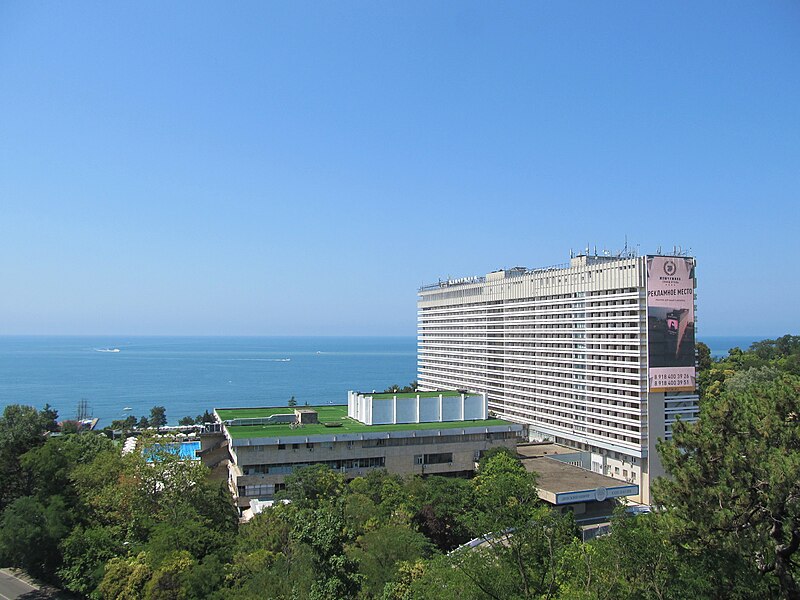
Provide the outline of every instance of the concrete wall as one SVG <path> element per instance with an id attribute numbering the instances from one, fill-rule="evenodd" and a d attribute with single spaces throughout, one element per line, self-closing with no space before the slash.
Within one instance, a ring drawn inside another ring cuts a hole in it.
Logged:
<path id="1" fill-rule="evenodd" d="M 474 470 L 476 454 L 494 447 L 503 446 L 512 450 L 516 447 L 517 439 L 489 439 L 480 435 L 481 439 L 467 441 L 442 443 L 435 437 L 428 438 L 430 442 L 399 446 L 379 446 L 379 440 L 368 440 L 352 442 L 335 442 L 316 444 L 310 449 L 302 442 L 295 450 L 290 443 L 280 451 L 277 446 L 262 446 L 238 447 L 238 465 L 230 465 L 231 483 L 233 487 L 262 485 L 271 486 L 284 483 L 288 474 L 245 474 L 251 465 L 268 464 L 279 464 L 288 465 L 327 461 L 381 457 L 385 458 L 384 468 L 393 473 L 425 475 L 470 472 Z M 453 462 L 424 465 L 416 464 L 415 455 L 453 453 Z M 371 468 L 345 470 L 343 474 L 349 479 L 366 474 Z M 270 499 L 271 493 L 260 495 L 261 499 Z"/>

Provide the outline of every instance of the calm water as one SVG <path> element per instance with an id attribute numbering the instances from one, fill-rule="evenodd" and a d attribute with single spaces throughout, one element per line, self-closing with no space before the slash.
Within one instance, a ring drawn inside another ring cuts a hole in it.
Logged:
<path id="1" fill-rule="evenodd" d="M 78 400 L 86 398 L 93 416 L 101 419 L 101 427 L 127 414 L 123 409 L 128 406 L 135 416 L 148 415 L 152 406 L 165 405 L 169 422 L 174 425 L 181 416 L 198 414 L 215 407 L 248 406 L 283 406 L 293 394 L 300 404 L 345 404 L 347 390 L 382 390 L 393 384 L 405 385 L 416 378 L 416 338 L 393 337 L 352 338 L 342 337 L 206 338 L 141 337 L 127 338 L 76 337 L 0 337 L 0 409 L 13 402 L 42 407 L 46 402 L 55 407 L 63 418 L 75 418 Z M 743 349 L 763 337 L 727 336 L 707 336 L 699 338 L 710 346 L 713 356 L 725 356 L 730 348 L 737 346 Z M 116 353 L 102 350 L 119 349 Z"/>
<path id="2" fill-rule="evenodd" d="M 65 418 L 75 418 L 78 401 L 85 397 L 94 416 L 101 419 L 100 427 L 125 415 L 127 406 L 135 416 L 148 415 L 151 406 L 164 405 L 171 425 L 186 414 L 194 416 L 214 407 L 239 406 L 284 406 L 293 394 L 300 404 L 345 404 L 347 390 L 382 390 L 393 384 L 405 385 L 416 378 L 416 338 L 382 337 L 362 338 L 328 337 L 240 338 L 108 337 L 0 337 L 0 410 L 13 402 L 41 407 L 48 402 Z M 116 353 L 102 350 L 119 349 Z"/>
<path id="3" fill-rule="evenodd" d="M 728 355 L 728 351 L 734 347 L 738 347 L 743 350 L 747 350 L 753 342 L 768 339 L 774 339 L 774 337 L 766 336 L 698 336 L 699 341 L 706 343 L 710 348 L 712 356 L 716 358 L 724 357 Z"/>

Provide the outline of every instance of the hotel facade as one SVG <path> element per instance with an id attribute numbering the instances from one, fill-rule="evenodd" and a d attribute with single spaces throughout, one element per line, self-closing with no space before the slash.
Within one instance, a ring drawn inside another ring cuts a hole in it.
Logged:
<path id="1" fill-rule="evenodd" d="M 375 469 L 384 469 L 399 475 L 472 475 L 477 462 L 485 451 L 502 446 L 513 452 L 525 428 L 520 424 L 488 417 L 486 394 L 454 391 L 405 393 L 348 393 L 348 404 L 306 407 L 219 408 L 214 410 L 216 423 L 207 427 L 199 456 L 218 478 L 226 480 L 243 517 L 251 517 L 258 503 L 273 502 L 276 493 L 285 488 L 286 478 L 300 468 L 322 464 L 341 473 L 347 479 L 362 476 Z"/>
<path id="2" fill-rule="evenodd" d="M 663 472 L 656 447 L 657 439 L 669 439 L 675 419 L 696 420 L 699 411 L 695 375 L 695 260 L 684 256 L 591 256 L 587 254 L 573 257 L 568 264 L 536 269 L 519 267 L 490 273 L 485 276 L 443 281 L 420 288 L 418 298 L 418 382 L 421 390 L 464 389 L 487 393 L 490 416 L 527 425 L 529 440 L 560 443 L 584 452 L 591 470 L 639 486 L 640 494 L 632 499 L 650 505 L 650 483 Z"/>

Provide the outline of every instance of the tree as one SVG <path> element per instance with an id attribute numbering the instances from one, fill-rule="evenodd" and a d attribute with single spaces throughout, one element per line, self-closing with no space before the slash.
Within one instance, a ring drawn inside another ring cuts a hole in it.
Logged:
<path id="1" fill-rule="evenodd" d="M 297 401 L 295 398 L 295 396 L 291 396 L 289 400 L 288 401 L 288 407 L 296 407 L 297 405 Z"/>
<path id="2" fill-rule="evenodd" d="M 97 588 L 103 578 L 105 566 L 108 561 L 123 554 L 124 548 L 124 531 L 121 527 L 99 526 L 90 526 L 86 527 L 79 525 L 72 530 L 68 537 L 63 540 L 60 546 L 63 556 L 63 564 L 58 573 L 59 578 L 66 589 L 88 597 Z"/>
<path id="3" fill-rule="evenodd" d="M 678 545 L 673 543 L 669 516 L 665 513 L 654 513 L 633 517 L 619 511 L 612 520 L 611 534 L 583 543 L 576 539 L 565 551 L 559 565 L 559 598 L 563 600 L 599 600 L 609 598 L 648 598 L 663 600 L 682 600 L 686 598 L 710 598 L 711 594 L 706 570 L 697 558 L 684 555 Z"/>
<path id="4" fill-rule="evenodd" d="M 384 588 L 382 598 L 384 600 L 412 600 L 412 588 L 413 582 L 421 578 L 425 572 L 426 562 L 419 560 L 414 562 L 401 562 L 397 568 L 397 574 L 393 581 L 387 583 Z"/>
<path id="5" fill-rule="evenodd" d="M 417 485 L 406 485 L 416 497 L 412 501 L 418 507 L 412 518 L 412 522 L 419 527 L 420 532 L 426 536 L 442 551 L 447 552 L 468 541 L 472 536 L 464 517 L 474 505 L 474 488 L 470 481 L 463 479 L 431 476 L 425 479 L 418 478 L 412 481 Z"/>
<path id="6" fill-rule="evenodd" d="M 412 381 L 407 385 L 402 387 L 397 384 L 391 385 L 385 389 L 383 393 L 412 393 L 417 391 L 417 381 Z"/>
<path id="7" fill-rule="evenodd" d="M 473 483 L 475 490 L 475 510 L 472 517 L 475 534 L 502 533 L 527 521 L 539 503 L 535 474 L 527 472 L 520 461 L 507 452 L 499 452 L 482 462 Z"/>
<path id="8" fill-rule="evenodd" d="M 215 420 L 214 415 L 207 410 L 205 410 L 203 414 L 197 416 L 195 420 L 196 424 L 200 425 L 206 423 L 213 423 Z"/>
<path id="9" fill-rule="evenodd" d="M 250 521 L 241 526 L 233 551 L 233 558 L 227 569 L 227 585 L 222 594 L 222 598 L 305 598 L 309 596 L 312 579 L 308 574 L 313 572 L 311 549 L 298 541 L 292 530 L 300 520 L 297 507 L 293 504 L 279 503 L 265 510 Z"/>
<path id="10" fill-rule="evenodd" d="M 427 558 L 432 554 L 433 546 L 424 535 L 405 526 L 391 524 L 359 536 L 349 555 L 357 561 L 359 570 L 363 577 L 363 592 L 374 597 L 379 596 L 387 583 L 397 577 L 399 564 L 404 561 L 415 561 L 421 558 Z"/>
<path id="11" fill-rule="evenodd" d="M 784 373 L 757 371 L 735 374 L 728 380 L 717 396 L 706 395 L 702 401 L 700 419 L 696 424 L 676 423 L 672 441 L 659 443 L 663 463 L 671 478 L 658 480 L 654 490 L 658 502 L 664 505 L 680 527 L 677 541 L 697 554 L 741 556 L 755 573 L 759 573 L 786 598 L 800 598 L 800 567 L 798 561 L 800 542 L 800 378 Z"/>
<path id="12" fill-rule="evenodd" d="M 0 563 L 20 567 L 32 574 L 52 581 L 60 562 L 58 543 L 68 531 L 63 521 L 63 501 L 57 500 L 45 506 L 33 497 L 22 497 L 17 499 L 6 508 L 0 521 Z"/>
<path id="13" fill-rule="evenodd" d="M 466 548 L 452 553 L 452 562 L 476 588 L 475 594 L 496 598 L 520 597 L 525 598 L 552 597 L 557 590 L 557 566 L 561 554 L 575 537 L 575 528 L 570 517 L 561 515 L 539 502 L 536 486 L 536 474 L 527 472 L 520 462 L 508 452 L 498 452 L 483 462 L 473 483 L 475 490 L 474 507 L 469 517 L 473 533 L 484 541 L 479 552 Z"/>
<path id="14" fill-rule="evenodd" d="M 708 345 L 702 342 L 696 342 L 695 347 L 697 358 L 697 366 L 702 371 L 707 370 L 711 367 L 713 360 L 711 355 L 711 351 Z"/>
<path id="15" fill-rule="evenodd" d="M 187 426 L 194 425 L 196 421 L 197 420 L 193 417 L 189 416 L 184 416 L 177 422 L 181 426 Z"/>
<path id="16" fill-rule="evenodd" d="M 155 406 L 151 408 L 149 422 L 151 426 L 156 428 L 165 426 L 167 424 L 166 411 L 165 407 L 161 406 Z"/>
<path id="17" fill-rule="evenodd" d="M 20 457 L 28 451 L 45 443 L 46 439 L 44 434 L 57 428 L 55 421 L 58 414 L 47 406 L 41 411 L 29 406 L 13 404 L 6 406 L 0 419 L 0 512 L 15 499 L 28 493 L 30 488 L 30 481 L 20 464 Z"/>
<path id="18" fill-rule="evenodd" d="M 290 500 L 301 508 L 315 508 L 321 505 L 335 500 L 345 492 L 344 476 L 323 464 L 317 464 L 297 469 L 285 478 L 286 487 L 281 497 Z"/>
<path id="19" fill-rule="evenodd" d="M 144 589 L 144 600 L 176 600 L 186 598 L 184 587 L 186 586 L 188 576 L 196 563 L 190 553 L 185 551 L 181 551 L 173 554 L 163 561 L 153 574 Z"/>
<path id="20" fill-rule="evenodd" d="M 146 553 L 141 553 L 135 557 L 115 558 L 108 562 L 102 580 L 97 589 L 99 597 L 108 600 L 140 600 L 143 596 L 142 592 L 152 575 L 152 570 L 148 564 Z"/>
<path id="21" fill-rule="evenodd" d="M 102 452 L 113 450 L 114 446 L 110 440 L 104 436 L 89 432 L 80 435 L 74 434 L 48 438 L 43 445 L 30 450 L 20 457 L 20 464 L 29 475 L 32 484 L 31 492 L 37 495 L 44 502 L 51 496 L 60 495 L 67 499 L 71 505 L 75 504 L 76 499 L 71 477 L 73 471 L 78 465 L 89 464 Z"/>
<path id="22" fill-rule="evenodd" d="M 345 545 L 351 539 L 342 519 L 329 506 L 311 511 L 301 511 L 293 528 L 293 535 L 297 541 L 309 546 L 311 550 L 314 578 L 309 597 L 313 600 L 339 600 L 355 597 L 359 590 L 360 582 L 362 578 L 357 571 L 357 563 L 345 554 Z"/>
<path id="23" fill-rule="evenodd" d="M 132 415 L 128 415 L 125 419 L 117 420 L 113 420 L 110 427 L 114 430 L 129 430 L 135 427 L 137 423 L 136 417 Z M 146 418 L 142 416 L 142 420 L 143 418 L 146 424 Z M 145 423 L 145 429 L 147 426 Z"/>

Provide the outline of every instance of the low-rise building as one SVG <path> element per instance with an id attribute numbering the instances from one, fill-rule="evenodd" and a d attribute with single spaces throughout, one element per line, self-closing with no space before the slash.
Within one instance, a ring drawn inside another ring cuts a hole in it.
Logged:
<path id="1" fill-rule="evenodd" d="M 578 451 L 565 446 L 551 443 L 539 443 L 535 444 L 520 444 L 516 449 L 518 457 L 527 471 L 536 473 L 538 493 L 541 500 L 560 512 L 571 512 L 585 540 L 608 529 L 612 514 L 620 503 L 629 504 L 640 492 L 638 485 L 629 483 L 594 472 L 590 469 L 591 453 Z"/>
<path id="2" fill-rule="evenodd" d="M 523 432 L 523 425 L 488 417 L 486 394 L 449 391 L 415 393 L 348 393 L 348 404 L 308 407 L 218 408 L 213 412 L 218 420 L 217 431 L 203 435 L 200 455 L 204 463 L 221 474 L 226 473 L 231 490 L 241 510 L 249 509 L 251 500 L 268 501 L 285 486 L 286 477 L 302 466 L 325 464 L 350 479 L 380 468 L 399 474 L 471 475 L 482 452 L 501 445 L 513 451 Z"/>

